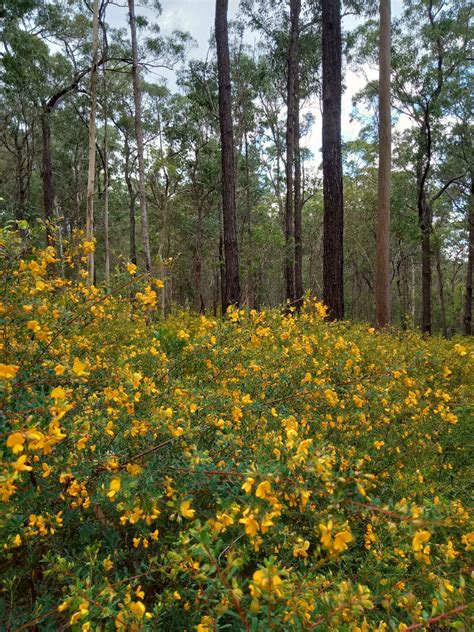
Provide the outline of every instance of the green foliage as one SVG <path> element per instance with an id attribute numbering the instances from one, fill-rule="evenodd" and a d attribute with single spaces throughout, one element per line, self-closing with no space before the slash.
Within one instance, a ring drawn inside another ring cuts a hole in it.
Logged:
<path id="1" fill-rule="evenodd" d="M 72 245 L 60 263 L 52 247 L 42 251 L 24 250 L 20 239 L 6 229 L 1 236 L 3 362 L 0 366 L 3 435 L 0 482 L 1 514 L 0 618 L 3 627 L 82 630 L 305 630 L 401 630 L 439 619 L 467 631 L 469 552 L 474 544 L 468 511 L 470 463 L 467 449 L 472 403 L 474 349 L 471 341 L 424 338 L 415 333 L 377 333 L 365 324 L 326 323 L 324 306 L 310 300 L 300 312 L 230 310 L 221 320 L 177 310 L 164 318 L 158 308 L 163 282 L 137 275 L 135 265 L 122 270 L 109 294 L 76 280 L 92 246 L 88 241 Z"/>

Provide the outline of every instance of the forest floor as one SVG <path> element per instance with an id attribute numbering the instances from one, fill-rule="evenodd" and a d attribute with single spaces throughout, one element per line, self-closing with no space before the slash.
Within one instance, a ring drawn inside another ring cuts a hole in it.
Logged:
<path id="1" fill-rule="evenodd" d="M 326 322 L 323 305 L 309 302 L 300 313 L 229 311 L 223 319 L 176 310 L 163 318 L 159 308 L 162 283 L 139 276 L 130 264 L 110 294 L 71 278 L 85 258 L 84 248 L 72 253 L 62 277 L 52 249 L 22 257 L 6 252 L 1 307 L 4 364 L 0 364 L 3 437 L 1 479 L 0 628 L 8 630 L 219 630 L 365 630 L 469 629 L 471 558 L 474 536 L 468 511 L 470 470 L 469 439 L 473 419 L 474 343 L 468 339 L 445 340 L 409 332 L 379 333 L 366 324 Z"/>

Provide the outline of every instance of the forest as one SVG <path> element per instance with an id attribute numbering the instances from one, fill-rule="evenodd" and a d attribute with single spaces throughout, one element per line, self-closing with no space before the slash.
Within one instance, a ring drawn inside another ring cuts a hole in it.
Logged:
<path id="1" fill-rule="evenodd" d="M 467 0 L 3 0 L 0 7 L 0 629 L 8 631 L 224 631 L 311 630 L 351 632 L 472 629 L 472 438 L 474 367 L 472 318 L 474 255 L 473 7 Z"/>
<path id="2" fill-rule="evenodd" d="M 470 80 L 472 11 L 469 2 L 406 2 L 393 17 L 384 88 L 392 110 L 380 122 L 393 130 L 391 172 L 378 184 L 378 74 L 369 71 L 378 68 L 378 5 L 353 1 L 325 15 L 319 2 L 243 2 L 235 20 L 227 24 L 227 14 L 219 17 L 220 46 L 211 40 L 205 59 L 193 59 L 193 33 L 177 31 L 161 36 L 159 6 L 144 16 L 123 12 L 124 23 L 113 29 L 107 22 L 107 1 L 97 6 L 94 36 L 92 7 L 83 2 L 7 1 L 3 11 L 0 175 L 2 183 L 1 222 L 44 222 L 49 235 L 65 243 L 81 230 L 97 243 L 90 275 L 96 284 L 108 284 L 116 268 L 128 260 L 147 270 L 152 266 L 165 281 L 163 309 L 176 304 L 215 314 L 230 303 L 255 308 L 297 303 L 308 293 L 323 299 L 335 316 L 365 321 L 375 320 L 376 212 L 379 186 L 386 190 L 383 208 L 390 207 L 389 232 L 378 243 L 388 254 L 381 282 L 391 302 L 391 321 L 404 328 L 420 327 L 424 332 L 470 333 L 472 316 L 473 226 L 472 84 Z M 353 94 L 354 107 L 343 122 L 346 128 L 359 117 L 360 134 L 352 140 L 341 143 L 341 94 L 344 88 L 343 71 L 351 70 L 373 78 Z M 226 140 L 226 199 L 221 197 L 221 132 Z M 359 17 L 352 30 L 340 34 L 344 18 Z M 314 127 L 323 150 L 322 165 L 319 145 L 305 142 Z M 162 74 L 174 68 L 175 85 L 171 91 Z M 220 83 L 229 111 L 225 117 L 218 97 Z"/>

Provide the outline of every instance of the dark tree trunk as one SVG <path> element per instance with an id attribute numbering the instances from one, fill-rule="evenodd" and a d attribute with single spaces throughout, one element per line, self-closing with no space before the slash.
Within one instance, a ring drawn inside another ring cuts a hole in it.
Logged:
<path id="1" fill-rule="evenodd" d="M 63 87 L 42 104 L 41 120 L 42 130 L 42 174 L 43 196 L 44 212 L 46 221 L 50 222 L 54 220 L 54 197 L 51 142 L 51 114 L 65 96 L 75 90 L 76 90 L 82 78 L 90 72 L 91 68 L 86 68 L 75 74 L 70 84 Z M 48 241 L 52 234 L 49 225 L 46 231 Z M 104 62 L 101 59 L 100 63 Z"/>
<path id="2" fill-rule="evenodd" d="M 286 159 L 286 190 L 285 213 L 285 266 L 286 300 L 293 304 L 295 300 L 294 251 L 295 244 L 294 225 L 294 178 L 295 156 L 295 112 L 296 86 L 298 71 L 299 20 L 300 6 L 300 0 L 290 0 L 290 35 L 287 65 L 287 100 Z"/>
<path id="3" fill-rule="evenodd" d="M 195 293 L 194 302 L 194 309 L 200 313 L 204 313 L 205 309 L 205 304 L 202 292 L 202 261 L 203 223 L 203 218 L 202 207 L 203 201 L 197 201 L 197 207 L 198 211 L 196 237 L 194 249 L 193 264 L 194 288 Z"/>
<path id="4" fill-rule="evenodd" d="M 432 334 L 432 298 L 431 294 L 432 282 L 431 257 L 431 209 L 429 204 L 423 191 L 419 198 L 418 209 L 418 216 L 421 235 L 421 274 L 422 278 L 421 315 L 421 331 L 428 334 Z"/>
<path id="5" fill-rule="evenodd" d="M 378 141 L 379 145 L 378 184 L 377 205 L 376 242 L 375 277 L 375 292 L 376 324 L 378 328 L 382 328 L 390 324 L 391 317 L 390 292 L 390 204 L 391 182 L 391 112 L 390 99 L 391 93 L 390 80 L 391 58 L 391 0 L 380 0 L 379 55 L 379 123 L 378 127 L 379 137 Z"/>
<path id="6" fill-rule="evenodd" d="M 323 104 L 322 127 L 323 181 L 324 207 L 323 263 L 323 299 L 328 308 L 328 315 L 331 320 L 342 319 L 344 314 L 343 269 L 343 195 L 341 139 L 342 53 L 340 0 L 322 0 L 322 82 Z"/>
<path id="7" fill-rule="evenodd" d="M 252 251 L 252 228 L 251 205 L 250 175 L 249 158 L 248 135 L 246 127 L 245 130 L 244 138 L 245 148 L 245 162 L 246 184 L 246 210 L 247 232 L 247 277 L 246 302 L 249 309 L 254 308 L 254 299 L 252 261 L 253 254 Z"/>
<path id="8" fill-rule="evenodd" d="M 226 300 L 226 277 L 225 273 L 224 252 L 224 247 L 222 231 L 222 227 L 220 228 L 219 245 L 219 276 L 221 312 L 222 316 L 225 312 L 227 307 Z"/>
<path id="9" fill-rule="evenodd" d="M 44 108 L 41 117 L 42 133 L 42 174 L 43 196 L 43 202 L 45 219 L 47 223 L 46 231 L 47 239 L 51 237 L 51 228 L 50 224 L 53 220 L 54 214 L 54 201 L 53 178 L 51 152 L 51 138 L 50 115 L 50 109 Z"/>
<path id="10" fill-rule="evenodd" d="M 19 140 L 16 135 L 15 139 L 16 159 L 16 182 L 17 186 L 16 199 L 17 202 L 15 212 L 16 218 L 20 220 L 24 219 L 25 208 L 26 204 L 30 177 L 30 171 L 29 167 L 30 159 L 28 155 L 28 149 L 27 134 L 30 132 L 27 130 L 24 137 Z M 27 154 L 25 158 L 24 152 L 25 145 Z"/>
<path id="11" fill-rule="evenodd" d="M 231 104 L 231 89 L 227 18 L 228 0 L 216 0 L 215 28 L 217 51 L 219 94 L 219 114 L 221 145 L 222 186 L 224 245 L 225 269 L 225 307 L 232 305 L 240 305 L 240 280 L 237 236 L 234 149 Z"/>
<path id="12" fill-rule="evenodd" d="M 468 257 L 465 292 L 464 317 L 464 331 L 465 335 L 472 335 L 472 309 L 473 287 L 474 253 L 474 177 L 471 176 L 471 185 L 468 216 L 468 228 L 469 232 L 468 243 Z"/>
<path id="13" fill-rule="evenodd" d="M 438 282 L 438 286 L 440 305 L 441 327 L 444 338 L 448 338 L 448 333 L 446 315 L 446 305 L 444 287 L 444 282 L 442 270 L 441 252 L 441 248 L 439 243 L 436 248 L 436 266 Z"/>
<path id="14" fill-rule="evenodd" d="M 303 258 L 302 235 L 302 201 L 301 178 L 301 162 L 300 139 L 300 124 L 299 120 L 300 112 L 299 76 L 297 76 L 295 90 L 295 165 L 294 188 L 294 228 L 295 250 L 295 298 L 297 306 L 301 305 L 304 296 L 303 277 Z"/>

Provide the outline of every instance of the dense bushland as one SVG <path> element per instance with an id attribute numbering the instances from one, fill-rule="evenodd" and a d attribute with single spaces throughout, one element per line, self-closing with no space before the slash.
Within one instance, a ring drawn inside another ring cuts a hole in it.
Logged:
<path id="1" fill-rule="evenodd" d="M 2 359 L 0 381 L 2 435 L 0 492 L 1 506 L 0 618 L 2 629 L 15 630 L 251 630 L 415 630 L 431 620 L 436 629 L 469 629 L 469 553 L 474 543 L 467 507 L 469 496 L 468 423 L 472 419 L 473 341 L 426 338 L 414 332 L 377 333 L 366 324 L 326 323 L 324 305 L 311 300 L 298 312 L 230 310 L 223 319 L 176 310 L 165 316 L 159 310 L 162 282 L 137 273 L 133 263 L 123 267 L 110 293 L 79 281 L 91 243 L 83 242 L 57 262 L 54 248 L 27 252 L 10 234 L 2 233 Z"/>

